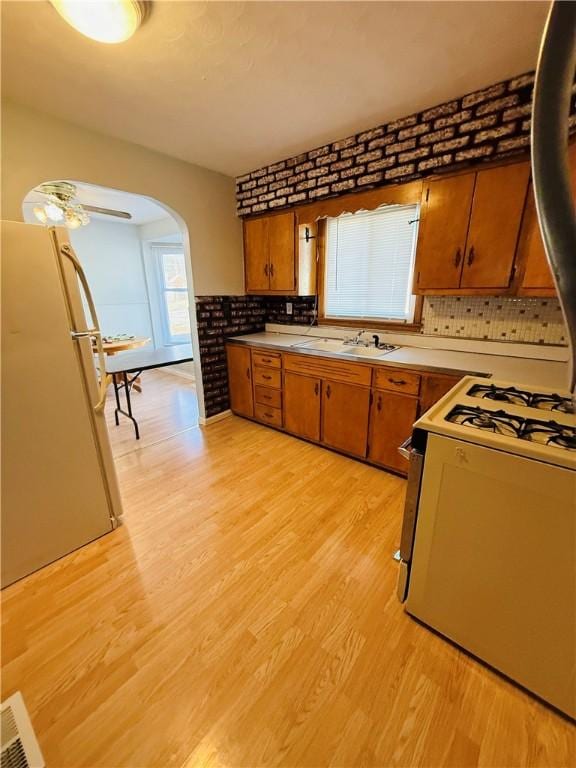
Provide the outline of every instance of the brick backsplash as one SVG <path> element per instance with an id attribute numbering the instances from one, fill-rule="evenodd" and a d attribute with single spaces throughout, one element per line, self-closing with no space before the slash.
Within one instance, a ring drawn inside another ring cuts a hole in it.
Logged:
<path id="1" fill-rule="evenodd" d="M 269 296 L 264 298 L 264 302 L 266 318 L 266 322 L 290 325 L 294 324 L 299 325 L 309 325 L 316 324 L 316 300 L 314 296 L 297 297 L 293 296 L 278 297 L 276 296 Z M 293 311 L 291 315 L 287 314 L 286 307 L 286 302 L 291 302 Z"/>
<path id="2" fill-rule="evenodd" d="M 206 416 L 210 417 L 229 408 L 228 380 L 225 347 L 225 338 L 232 336 L 264 331 L 266 322 L 289 324 L 310 324 L 314 318 L 314 297 L 242 296 L 201 296 L 196 298 L 196 312 Z M 286 301 L 293 303 L 293 315 L 286 315 Z"/>
<path id="3" fill-rule="evenodd" d="M 261 213 L 397 182 L 402 182 L 438 171 L 508 156 L 528 150 L 530 139 L 530 117 L 534 74 L 527 73 L 423 111 L 311 150 L 307 152 L 253 171 L 236 179 L 237 212 L 241 216 Z M 576 96 L 572 103 L 571 130 L 576 128 Z"/>
<path id="4" fill-rule="evenodd" d="M 212 416 L 229 408 L 228 379 L 225 346 L 225 337 L 263 331 L 265 326 L 265 310 L 261 297 L 241 296 L 201 296 L 196 298 L 196 313 L 202 373 L 206 417 Z"/>
<path id="5" fill-rule="evenodd" d="M 567 345 L 567 333 L 558 300 L 553 298 L 491 297 L 427 297 L 424 299 L 422 332 L 426 334 L 474 339 L 540 344 Z"/>

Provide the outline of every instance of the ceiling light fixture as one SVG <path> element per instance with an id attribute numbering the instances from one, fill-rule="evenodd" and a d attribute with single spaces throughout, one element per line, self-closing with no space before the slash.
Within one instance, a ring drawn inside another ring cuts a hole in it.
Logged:
<path id="1" fill-rule="evenodd" d="M 113 44 L 123 42 L 130 38 L 137 30 L 147 15 L 149 3 L 136 0 L 49 0 L 56 10 L 64 20 L 82 34 L 99 42 Z"/>
<path id="2" fill-rule="evenodd" d="M 63 224 L 70 229 L 75 229 L 87 224 L 91 221 L 83 206 L 72 202 L 76 194 L 76 186 L 68 182 L 55 182 L 40 185 L 35 191 L 46 196 L 46 202 L 33 208 L 34 215 L 43 224 L 50 226 Z"/>

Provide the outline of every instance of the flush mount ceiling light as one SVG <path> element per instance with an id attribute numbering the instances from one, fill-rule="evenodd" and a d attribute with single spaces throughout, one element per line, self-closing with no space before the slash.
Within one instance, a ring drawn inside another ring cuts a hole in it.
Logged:
<path id="1" fill-rule="evenodd" d="M 128 39 L 135 33 L 147 14 L 149 3 L 132 0 L 49 0 L 61 17 L 83 35 L 102 43 L 119 43 Z"/>
<path id="2" fill-rule="evenodd" d="M 40 185 L 36 190 L 47 198 L 45 203 L 35 206 L 33 210 L 34 214 L 39 221 L 48 226 L 59 225 L 64 225 L 71 229 L 75 229 L 88 224 L 91 220 L 82 206 L 72 202 L 76 195 L 76 186 L 67 182 L 54 182 Z"/>

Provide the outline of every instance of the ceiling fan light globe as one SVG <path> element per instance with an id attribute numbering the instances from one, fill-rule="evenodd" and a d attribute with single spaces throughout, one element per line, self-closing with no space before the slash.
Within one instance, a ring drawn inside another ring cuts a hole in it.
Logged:
<path id="1" fill-rule="evenodd" d="M 44 205 L 44 210 L 48 219 L 53 222 L 62 222 L 64 219 L 64 213 L 60 207 L 52 202 L 48 202 L 48 203 Z"/>
<path id="2" fill-rule="evenodd" d="M 140 25 L 144 16 L 141 4 L 135 0 L 49 0 L 62 18 L 80 33 L 96 41 L 109 44 L 114 44 L 126 41 L 134 34 Z"/>
<path id="3" fill-rule="evenodd" d="M 35 216 L 42 224 L 47 224 L 48 218 L 44 209 L 44 206 L 36 206 L 32 209 Z"/>

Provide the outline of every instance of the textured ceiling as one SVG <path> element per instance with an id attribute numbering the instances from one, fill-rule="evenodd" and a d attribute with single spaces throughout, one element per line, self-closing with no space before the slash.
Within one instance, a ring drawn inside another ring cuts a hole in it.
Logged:
<path id="1" fill-rule="evenodd" d="M 177 2 L 155 0 L 150 18 L 132 39 L 120 45 L 105 45 L 88 40 L 69 27 L 47 2 L 2 2 L 2 79 L 3 95 L 77 123 L 228 174 L 235 175 L 438 103 L 533 68 L 548 3 L 524 2 Z"/>

